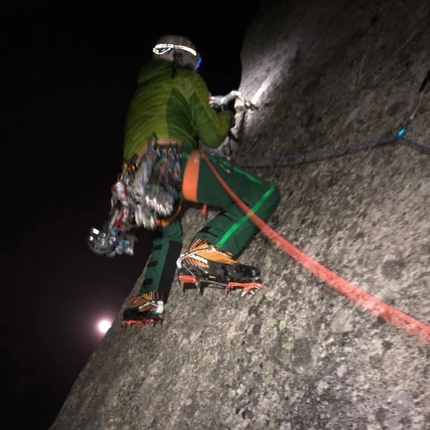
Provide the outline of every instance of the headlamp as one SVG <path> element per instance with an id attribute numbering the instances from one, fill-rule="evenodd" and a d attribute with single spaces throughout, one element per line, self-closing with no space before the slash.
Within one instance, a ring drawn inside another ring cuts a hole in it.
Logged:
<path id="1" fill-rule="evenodd" d="M 195 64 L 194 70 L 198 69 L 200 65 L 202 60 L 200 55 L 199 55 L 195 49 L 189 47 L 184 45 L 172 44 L 167 43 L 165 44 L 157 44 L 153 49 L 153 53 L 161 56 L 167 53 L 173 49 L 176 49 L 185 51 L 189 53 L 195 57 L 197 57 L 196 66 Z"/>
<path id="2" fill-rule="evenodd" d="M 172 49 L 178 49 L 183 50 L 190 53 L 194 56 L 198 56 L 198 53 L 193 49 L 189 47 L 183 45 L 169 44 L 157 44 L 153 49 L 153 53 L 157 54 L 158 55 L 163 55 L 168 52 Z"/>

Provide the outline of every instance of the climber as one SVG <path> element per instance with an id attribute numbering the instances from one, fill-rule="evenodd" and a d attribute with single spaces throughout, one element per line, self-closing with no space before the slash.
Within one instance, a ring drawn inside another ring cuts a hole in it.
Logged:
<path id="1" fill-rule="evenodd" d="M 218 148 L 228 135 L 234 123 L 234 111 L 216 111 L 209 103 L 211 95 L 205 82 L 197 70 L 202 59 L 192 42 L 184 36 L 162 36 L 153 48 L 153 57 L 138 73 L 136 90 L 131 100 L 126 117 L 123 153 L 124 158 L 122 179 L 126 189 L 122 189 L 117 207 L 121 207 L 120 213 L 111 224 L 124 232 L 139 227 L 155 230 L 153 245 L 142 283 L 136 297 L 132 297 L 123 313 L 123 325 L 163 322 L 165 308 L 176 271 L 181 282 L 198 284 L 206 280 L 225 287 L 242 285 L 245 293 L 263 287 L 258 267 L 241 264 L 235 260 L 256 232 L 256 228 L 248 216 L 241 211 L 218 182 L 201 153 L 199 142 L 210 148 Z M 274 184 L 251 174 L 219 157 L 208 157 L 224 180 L 259 217 L 266 221 L 273 213 L 279 202 L 279 190 Z M 183 236 L 181 217 L 181 204 L 183 200 L 221 208 L 220 212 L 196 234 L 181 255 Z"/>

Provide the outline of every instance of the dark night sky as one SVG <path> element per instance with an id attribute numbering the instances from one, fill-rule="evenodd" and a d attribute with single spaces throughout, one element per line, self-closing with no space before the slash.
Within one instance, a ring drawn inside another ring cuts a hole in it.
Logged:
<path id="1" fill-rule="evenodd" d="M 68 3 L 45 0 L 9 0 L 0 6 L 0 44 L 1 52 L 0 109 L 1 121 L 0 134 L 2 177 L 2 242 L 0 260 L 2 277 L 1 322 L 1 364 L 3 400 L 2 422 L 14 422 L 14 429 L 29 425 L 34 430 L 49 428 L 78 374 L 102 338 L 96 329 L 96 322 L 103 317 L 114 319 L 140 273 L 148 256 L 151 235 L 143 233 L 133 258 L 126 256 L 107 259 L 91 254 L 85 240 L 91 226 L 101 226 L 109 210 L 110 188 L 121 168 L 122 140 L 126 109 L 135 88 L 135 78 L 140 67 L 151 55 L 151 47 L 162 34 L 183 34 L 193 40 L 203 59 L 200 71 L 213 94 L 224 94 L 238 87 L 240 80 L 240 52 L 244 34 L 258 7 L 260 1 L 252 0 L 197 2 L 200 6 L 189 6 L 189 2 L 159 2 L 151 12 L 143 0 L 112 3 L 80 0 Z"/>

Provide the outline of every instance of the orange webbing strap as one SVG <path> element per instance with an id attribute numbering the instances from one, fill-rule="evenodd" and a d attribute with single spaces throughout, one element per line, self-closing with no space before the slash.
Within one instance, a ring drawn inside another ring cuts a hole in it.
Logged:
<path id="1" fill-rule="evenodd" d="M 180 201 L 176 210 L 172 215 L 167 218 L 163 219 L 157 219 L 156 222 L 157 227 L 165 227 L 169 225 L 179 214 L 181 210 L 182 204 L 182 202 Z"/>
<path id="2" fill-rule="evenodd" d="M 185 199 L 193 202 L 197 202 L 197 192 L 199 175 L 200 163 L 201 156 L 199 150 L 193 150 L 190 154 L 184 170 L 183 179 L 182 192 Z"/>
<path id="3" fill-rule="evenodd" d="M 201 151 L 202 156 L 204 157 L 210 168 L 218 180 L 225 190 L 235 202 L 250 218 L 254 223 L 275 245 L 279 246 L 282 250 L 321 280 L 365 309 L 371 312 L 378 317 L 384 320 L 425 342 L 430 343 L 430 327 L 425 324 L 394 308 L 354 285 L 339 276 L 307 255 L 289 242 L 269 226 L 260 218 L 252 212 L 228 186 L 216 170 L 205 153 Z"/>

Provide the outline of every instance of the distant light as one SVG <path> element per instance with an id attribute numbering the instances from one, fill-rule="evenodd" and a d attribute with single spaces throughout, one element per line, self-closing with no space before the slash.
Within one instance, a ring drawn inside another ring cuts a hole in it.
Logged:
<path id="1" fill-rule="evenodd" d="M 111 326 L 112 324 L 110 321 L 105 319 L 106 320 L 103 320 L 99 321 L 98 326 L 98 330 L 103 334 L 107 332 Z"/>

